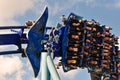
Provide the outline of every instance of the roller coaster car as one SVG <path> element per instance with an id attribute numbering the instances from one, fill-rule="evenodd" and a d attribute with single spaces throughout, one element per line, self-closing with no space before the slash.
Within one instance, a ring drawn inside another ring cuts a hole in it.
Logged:
<path id="1" fill-rule="evenodd" d="M 75 15 L 77 14 L 71 13 L 68 18 L 66 23 L 63 35 L 62 46 L 62 64 L 64 72 L 66 72 L 70 70 L 76 69 L 78 69 L 76 68 L 80 66 L 82 61 L 80 59 L 80 54 L 81 56 L 84 50 L 83 49 L 84 46 L 79 44 L 82 42 L 83 43 L 85 38 L 84 31 L 85 27 L 83 22 L 82 21 L 82 17 Z"/>

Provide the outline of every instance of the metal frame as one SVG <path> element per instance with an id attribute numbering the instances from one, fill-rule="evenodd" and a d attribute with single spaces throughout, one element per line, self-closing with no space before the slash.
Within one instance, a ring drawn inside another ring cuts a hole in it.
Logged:
<path id="1" fill-rule="evenodd" d="M 41 55 L 41 80 L 50 80 L 51 78 L 52 77 L 53 80 L 61 80 L 57 71 L 53 62 L 53 60 L 50 55 L 50 52 L 42 52 Z M 49 76 L 51 75 L 51 77 Z"/>

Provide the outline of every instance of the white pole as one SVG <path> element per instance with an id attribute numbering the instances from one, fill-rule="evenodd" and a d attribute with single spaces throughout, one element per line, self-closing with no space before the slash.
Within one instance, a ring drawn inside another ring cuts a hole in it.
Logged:
<path id="1" fill-rule="evenodd" d="M 53 80 L 60 80 L 59 74 L 58 73 L 56 69 L 52 59 L 49 53 L 47 57 L 47 62 L 48 68 L 50 72 L 51 76 Z"/>
<path id="2" fill-rule="evenodd" d="M 41 55 L 41 80 L 50 80 L 50 74 L 48 70 L 47 63 L 47 57 L 48 53 L 46 52 L 42 52 Z"/>

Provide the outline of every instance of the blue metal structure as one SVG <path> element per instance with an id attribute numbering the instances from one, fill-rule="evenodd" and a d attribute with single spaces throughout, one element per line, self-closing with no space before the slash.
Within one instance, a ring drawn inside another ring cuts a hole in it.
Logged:
<path id="1" fill-rule="evenodd" d="M 24 29 L 27 29 L 27 26 L 4 26 L 0 27 L 0 30 L 10 29 L 12 32 L 16 32 L 16 34 L 0 34 L 0 46 L 3 45 L 15 45 L 19 48 L 16 50 L 6 51 L 0 52 L 0 55 L 22 53 L 23 55 L 22 54 L 23 57 L 27 56 L 32 66 L 34 72 L 34 76 L 37 77 L 40 70 L 40 65 L 42 66 L 41 71 L 41 80 L 50 80 L 50 75 L 52 76 L 53 80 L 60 80 L 59 74 L 58 74 L 52 59 L 51 56 L 51 51 L 53 54 L 53 59 L 56 57 L 62 57 L 61 61 L 63 68 L 64 72 L 67 72 L 74 69 L 81 68 L 88 68 L 88 71 L 91 75 L 91 79 L 94 80 L 101 80 L 101 77 L 108 77 L 112 80 L 118 80 L 118 77 L 120 73 L 118 73 L 119 68 L 118 64 L 120 63 L 120 54 L 118 48 L 118 46 L 114 45 L 118 43 L 117 38 L 116 39 L 114 34 L 113 36 L 105 27 L 106 26 L 102 26 L 99 24 L 94 20 L 91 21 L 93 25 L 88 24 L 86 24 L 90 22 L 86 20 L 82 20 L 83 17 L 77 15 L 73 13 L 72 12 L 66 20 L 66 23 L 63 25 L 58 25 L 56 28 L 46 27 L 46 25 L 48 17 L 48 9 L 47 6 L 41 17 L 37 20 L 28 33 L 28 39 L 25 32 L 24 34 Z M 74 47 L 76 51 L 71 52 L 67 49 L 70 47 L 76 44 L 76 40 L 77 41 L 78 41 L 77 44 L 80 46 Z M 80 38 L 77 40 L 78 39 L 71 40 L 71 35 L 73 35 L 73 34 L 78 36 L 77 30 L 75 29 L 77 29 L 80 34 L 78 38 Z M 106 58 L 106 54 L 104 57 L 105 50 L 110 50 L 110 53 L 108 53 L 109 58 Z M 22 44 L 27 44 L 26 52 L 22 49 Z M 107 70 L 103 65 L 105 64 L 111 68 Z M 72 64 L 68 64 L 69 60 L 71 60 L 74 62 Z M 73 26 L 73 23 L 77 24 L 79 28 L 76 28 L 76 26 Z M 104 63 L 103 60 L 109 60 L 109 62 Z M 113 79 L 113 75 L 117 76 L 117 79 Z M 93 52 L 91 52 L 95 50 L 97 50 L 97 51 L 94 55 Z M 91 61 L 96 62 L 95 64 L 92 64 Z M 50 33 L 48 35 L 47 33 L 48 29 Z M 19 31 L 13 30 L 15 29 L 19 29 Z M 80 19 L 83 22 L 79 22 Z M 105 44 L 106 46 L 107 44 L 107 49 L 106 48 Z M 108 49 L 109 47 L 110 45 L 110 49 Z M 87 53 L 89 54 L 85 54 L 85 52 Z M 98 69 L 100 73 L 97 71 Z M 110 35 L 107 34 L 110 33 Z M 87 47 L 87 49 L 84 48 Z M 109 38 L 110 40 L 107 39 Z"/>
<path id="2" fill-rule="evenodd" d="M 12 45 L 12 44 L 17 46 L 18 48 L 18 50 L 12 51 L 8 51 L 0 52 L 0 55 L 11 54 L 12 54 L 16 53 L 14 54 L 19 53 L 24 53 L 24 51 L 21 46 L 21 44 L 27 44 L 28 42 L 28 40 L 25 33 L 23 33 L 24 31 L 24 29 L 28 28 L 24 26 L 9 26 L 5 27 L 7 26 L 2 26 L 1 28 L 0 26 L 0 30 L 6 29 L 10 29 L 8 30 L 13 29 L 20 29 L 20 32 L 16 34 L 0 34 L 0 45 Z"/>
<path id="3" fill-rule="evenodd" d="M 46 8 L 43 14 L 39 19 L 33 26 L 30 30 L 28 34 L 28 38 L 29 40 L 28 45 L 26 49 L 26 52 L 29 59 L 32 65 L 35 75 L 36 78 L 39 72 L 40 66 L 40 64 L 41 53 L 44 49 L 43 48 L 43 43 L 42 42 L 44 39 L 45 32 L 46 24 L 48 17 L 48 8 Z"/>

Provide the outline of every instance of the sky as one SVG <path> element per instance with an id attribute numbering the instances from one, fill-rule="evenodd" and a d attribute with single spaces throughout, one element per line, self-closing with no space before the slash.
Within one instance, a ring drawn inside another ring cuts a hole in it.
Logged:
<path id="1" fill-rule="evenodd" d="M 17 25 L 24 25 L 26 21 L 31 20 L 36 20 L 41 15 L 45 8 L 45 6 L 48 6 L 49 10 L 49 18 L 47 24 L 47 26 L 51 26 L 54 27 L 58 24 L 56 23 L 61 23 L 61 15 L 63 15 L 63 14 L 67 17 L 72 12 L 83 17 L 83 18 L 88 20 L 95 19 L 95 20 L 100 22 L 100 24 L 109 26 L 113 28 L 112 33 L 118 36 L 120 36 L 120 0 L 0 0 L 0 26 Z M 34 77 L 32 68 L 27 58 L 21 58 L 21 55 L 19 54 L 15 54 L 11 55 L 1 55 L 0 58 L 0 80 L 40 80 L 40 73 L 39 76 L 35 79 Z M 79 69 L 64 73 L 61 67 L 58 71 L 62 80 L 90 80 L 89 73 L 88 75 L 87 70 Z M 7 50 L 11 48 L 11 47 L 16 48 L 13 46 L 0 46 L 0 50 Z"/>

